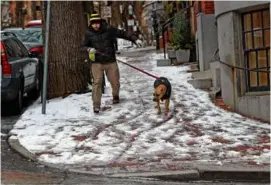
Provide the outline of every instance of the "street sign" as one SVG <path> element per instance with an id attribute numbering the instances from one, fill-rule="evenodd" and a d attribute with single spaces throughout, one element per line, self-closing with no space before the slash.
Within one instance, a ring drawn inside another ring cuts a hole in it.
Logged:
<path id="1" fill-rule="evenodd" d="M 112 16 L 111 6 L 104 6 L 106 7 L 102 7 L 102 17 L 105 18 L 111 18 Z"/>
<path id="2" fill-rule="evenodd" d="M 134 26 L 134 19 L 128 19 L 128 26 Z"/>

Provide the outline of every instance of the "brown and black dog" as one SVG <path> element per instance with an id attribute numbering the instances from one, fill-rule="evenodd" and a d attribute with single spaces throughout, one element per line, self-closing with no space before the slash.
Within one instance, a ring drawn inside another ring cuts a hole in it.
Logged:
<path id="1" fill-rule="evenodd" d="M 167 78 L 163 77 L 159 77 L 161 78 L 157 78 L 154 83 L 154 96 L 153 101 L 157 102 L 157 105 L 154 107 L 158 109 L 158 114 L 161 114 L 160 100 L 161 101 L 165 100 L 165 113 L 166 115 L 169 111 L 169 106 L 171 94 L 171 85 Z"/>

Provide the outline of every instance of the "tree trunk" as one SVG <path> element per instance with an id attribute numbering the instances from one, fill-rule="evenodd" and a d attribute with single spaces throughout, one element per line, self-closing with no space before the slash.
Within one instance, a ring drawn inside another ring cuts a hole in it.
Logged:
<path id="1" fill-rule="evenodd" d="M 47 90 L 49 99 L 57 97 L 64 96 L 77 92 L 81 92 L 85 90 L 87 86 L 88 79 L 89 67 L 84 61 L 87 57 L 87 53 L 80 51 L 80 46 L 84 36 L 87 26 L 86 21 L 84 17 L 83 5 L 82 1 L 51 1 L 51 12 L 50 16 L 49 37 L 49 47 L 48 70 L 48 86 Z"/>

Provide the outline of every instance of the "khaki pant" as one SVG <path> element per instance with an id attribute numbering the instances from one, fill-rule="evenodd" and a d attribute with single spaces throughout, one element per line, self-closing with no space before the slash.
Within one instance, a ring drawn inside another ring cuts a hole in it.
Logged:
<path id="1" fill-rule="evenodd" d="M 96 108 L 100 108 L 101 102 L 102 93 L 101 86 L 102 88 L 103 74 L 105 71 L 107 78 L 111 85 L 112 89 L 112 95 L 115 96 L 119 96 L 119 90 L 120 86 L 119 79 L 120 78 L 118 65 L 117 62 L 113 62 L 115 63 L 104 64 L 94 63 L 93 62 L 92 67 L 93 84 L 92 87 L 92 93 L 93 107 Z"/>

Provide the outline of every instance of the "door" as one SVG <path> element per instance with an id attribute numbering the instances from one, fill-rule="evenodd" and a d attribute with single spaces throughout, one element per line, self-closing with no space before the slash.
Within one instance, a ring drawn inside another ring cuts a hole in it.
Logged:
<path id="1" fill-rule="evenodd" d="M 28 63 L 28 68 L 29 80 L 28 78 L 29 82 L 29 86 L 30 84 L 31 86 L 35 84 L 35 79 L 36 79 L 38 63 L 38 59 L 34 58 L 31 58 L 30 55 L 29 51 L 26 48 L 19 40 L 16 40 L 16 41 L 20 48 L 21 55 L 22 57 L 27 59 Z"/>

